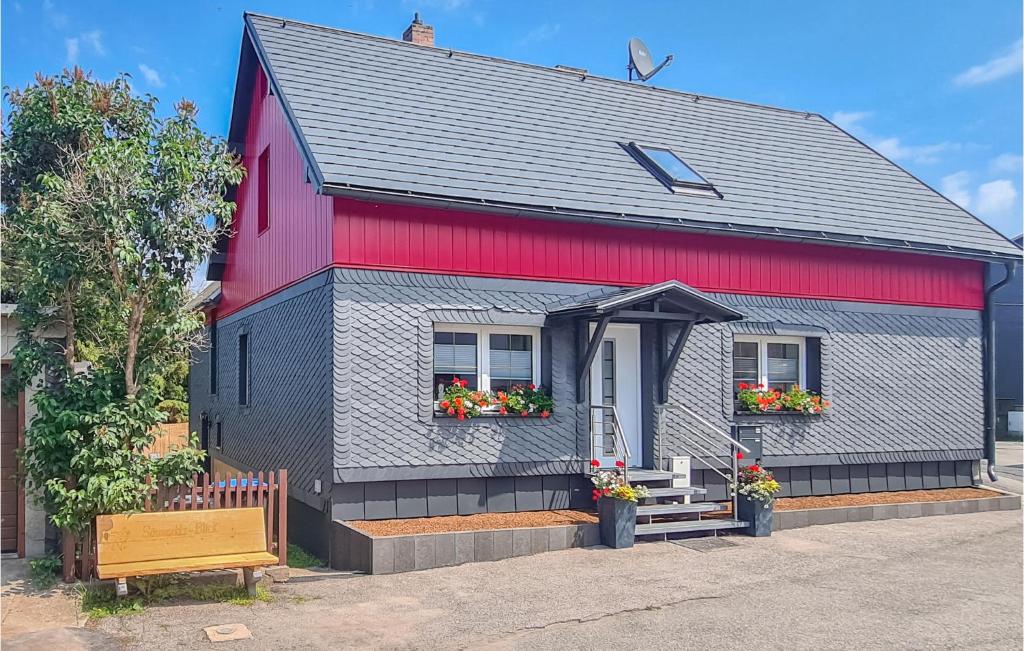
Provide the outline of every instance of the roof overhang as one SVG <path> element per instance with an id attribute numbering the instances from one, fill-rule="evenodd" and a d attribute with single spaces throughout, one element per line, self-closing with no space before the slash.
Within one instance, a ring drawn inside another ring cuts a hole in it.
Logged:
<path id="1" fill-rule="evenodd" d="M 207 282 L 203 288 L 186 303 L 186 308 L 190 310 L 196 309 L 207 310 L 215 307 L 219 302 L 222 295 L 220 281 Z"/>
<path id="2" fill-rule="evenodd" d="M 733 321 L 744 318 L 742 314 L 699 291 L 676 280 L 669 280 L 657 284 L 627 289 L 596 296 L 589 296 L 573 302 L 548 308 L 549 319 L 567 318 L 590 320 L 607 319 L 620 322 L 683 322 L 695 325 Z"/>

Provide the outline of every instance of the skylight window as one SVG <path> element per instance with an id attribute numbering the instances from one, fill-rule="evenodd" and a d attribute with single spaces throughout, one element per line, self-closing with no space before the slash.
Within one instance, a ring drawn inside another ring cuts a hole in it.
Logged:
<path id="1" fill-rule="evenodd" d="M 633 142 L 628 147 L 639 161 L 673 192 L 677 192 L 709 196 L 722 197 L 711 184 L 670 149 L 637 144 Z"/>

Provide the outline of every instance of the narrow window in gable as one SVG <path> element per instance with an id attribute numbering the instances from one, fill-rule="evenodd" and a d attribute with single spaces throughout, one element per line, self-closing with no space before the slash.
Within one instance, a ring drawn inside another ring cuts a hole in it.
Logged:
<path id="1" fill-rule="evenodd" d="M 259 157 L 257 167 L 257 173 L 258 195 L 257 199 L 258 219 L 258 233 L 261 234 L 269 228 L 270 222 L 270 146 L 268 145 L 264 150 Z"/>
<path id="2" fill-rule="evenodd" d="M 247 333 L 239 334 L 238 341 L 238 405 L 247 406 L 250 404 L 250 367 L 249 336 Z"/>

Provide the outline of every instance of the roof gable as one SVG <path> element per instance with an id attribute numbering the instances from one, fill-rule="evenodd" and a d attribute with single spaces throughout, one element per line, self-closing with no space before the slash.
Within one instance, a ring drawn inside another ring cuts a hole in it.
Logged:
<path id="1" fill-rule="evenodd" d="M 361 197 L 378 197 L 530 215 L 636 222 L 659 228 L 669 227 L 972 255 L 1020 255 L 1011 242 L 821 116 L 706 97 L 566 71 L 457 52 L 248 13 L 246 22 L 256 48 L 250 57 L 262 59 L 321 192 Z M 622 147 L 633 141 L 671 149 L 709 181 L 722 198 L 673 194 Z"/>

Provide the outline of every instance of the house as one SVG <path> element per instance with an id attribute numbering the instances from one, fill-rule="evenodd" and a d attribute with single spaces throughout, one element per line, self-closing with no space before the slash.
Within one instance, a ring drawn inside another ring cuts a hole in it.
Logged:
<path id="1" fill-rule="evenodd" d="M 49 525 L 45 511 L 26 492 L 24 484 L 18 479 L 19 467 L 16 450 L 24 446 L 24 427 L 35 417 L 36 409 L 33 399 L 37 383 L 42 380 L 41 376 L 18 393 L 17 397 L 10 400 L 0 396 L 0 438 L 0 532 L 0 554 L 31 558 L 42 557 L 56 542 L 56 531 Z M 6 302 L 9 297 L 5 296 L 5 302 L 0 303 L 0 374 L 5 384 L 10 372 L 18 337 L 19 321 L 15 313 L 17 304 Z M 50 340 L 61 340 L 65 335 L 63 328 L 57 327 L 37 333 L 38 338 Z"/>
<path id="2" fill-rule="evenodd" d="M 788 496 L 970 485 L 979 481 L 986 442 L 982 341 L 986 267 L 1009 266 L 1021 256 L 1014 244 L 821 116 L 593 76 L 582 69 L 531 65 L 437 47 L 432 28 L 416 20 L 401 41 L 246 13 L 229 138 L 250 172 L 237 191 L 235 237 L 222 243 L 208 270 L 209 349 L 197 352 L 190 379 L 192 425 L 208 442 L 215 469 L 289 469 L 293 537 L 322 552 L 331 521 L 590 506 L 589 463 L 627 461 L 637 479 L 685 481 L 663 471 L 678 470 L 710 500 L 725 500 L 732 435 L 775 471 Z M 489 413 L 461 420 L 440 406 L 439 394 L 454 377 L 481 392 L 521 384 L 546 386 L 555 405 L 547 416 Z M 810 389 L 832 404 L 823 414 L 742 412 L 736 401 L 739 383 Z"/>
<path id="3" fill-rule="evenodd" d="M 996 438 L 1002 440 L 1021 440 L 1024 435 L 1024 378 L 1022 374 L 1024 362 L 1024 278 L 1019 271 L 1004 284 L 994 289 L 992 307 L 994 324 L 995 360 Z M 999 283 L 1007 276 L 1003 270 L 997 267 L 990 271 L 988 282 L 990 286 Z M 1018 235 L 1013 241 L 1020 248 L 1024 242 L 1024 235 Z"/>

